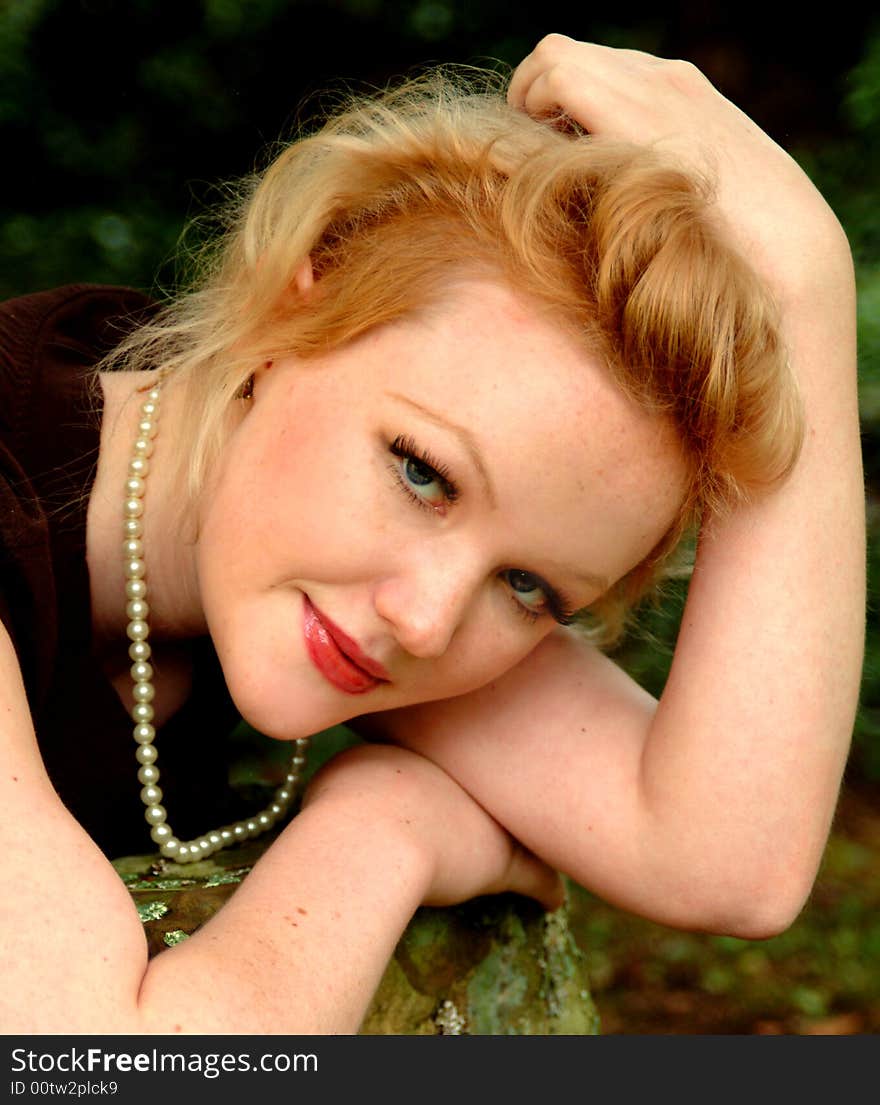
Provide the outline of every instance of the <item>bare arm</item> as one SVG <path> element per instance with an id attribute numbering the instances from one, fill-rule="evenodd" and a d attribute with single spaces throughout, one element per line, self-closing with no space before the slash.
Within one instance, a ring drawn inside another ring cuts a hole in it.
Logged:
<path id="1" fill-rule="evenodd" d="M 718 178 L 717 208 L 735 241 L 769 284 L 782 308 L 784 334 L 805 401 L 806 443 L 792 477 L 775 492 L 704 529 L 669 680 L 658 706 L 599 653 L 559 633 L 499 682 L 465 699 L 423 707 L 383 723 L 393 735 L 443 765 L 529 848 L 610 900 L 665 923 L 762 937 L 791 922 L 812 885 L 831 821 L 852 729 L 862 657 L 864 605 L 864 512 L 855 381 L 855 295 L 849 247 L 835 217 L 795 163 L 691 67 L 551 36 L 520 66 L 511 85 L 511 101 L 538 115 L 561 107 L 593 132 L 659 144 L 691 166 Z"/>
<path id="2" fill-rule="evenodd" d="M 222 910 L 192 938 L 149 961 L 142 926 L 125 887 L 103 855 L 57 799 L 40 761 L 12 645 L 0 626 L 0 735 L 2 742 L 0 847 L 6 887 L 0 924 L 0 957 L 3 967 L 0 1025 L 5 1032 L 154 1032 L 335 1033 L 356 1031 L 401 933 L 419 903 L 443 904 L 510 888 L 558 905 L 561 887 L 551 871 L 521 850 L 445 773 L 411 752 L 388 748 L 355 749 L 334 761 L 312 782 L 305 811 L 288 826 Z M 449 823 L 460 825 L 462 835 L 447 833 Z"/>

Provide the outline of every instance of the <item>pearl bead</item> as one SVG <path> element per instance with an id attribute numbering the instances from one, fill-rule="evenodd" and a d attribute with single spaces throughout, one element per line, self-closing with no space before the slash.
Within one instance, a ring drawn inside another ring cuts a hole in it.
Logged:
<path id="1" fill-rule="evenodd" d="M 125 518 L 123 522 L 123 531 L 126 537 L 133 538 L 138 538 L 142 536 L 143 530 L 143 524 L 139 518 Z"/>
<path id="2" fill-rule="evenodd" d="M 165 822 L 167 817 L 166 810 L 159 804 L 147 807 L 145 811 L 145 818 L 147 822 L 153 825 Z"/>
<path id="3" fill-rule="evenodd" d="M 126 538 L 123 544 L 123 554 L 126 559 L 138 559 L 142 558 L 144 549 L 142 541 L 138 538 Z"/>
<path id="4" fill-rule="evenodd" d="M 154 673 L 152 665 L 144 661 L 137 661 L 131 665 L 130 672 L 133 681 L 138 682 L 151 680 Z"/>
<path id="5" fill-rule="evenodd" d="M 165 822 L 152 826 L 150 833 L 152 840 L 156 843 L 160 845 L 172 839 L 173 835 L 171 828 Z"/>
<path id="6" fill-rule="evenodd" d="M 172 836 L 170 839 L 165 840 L 160 849 L 160 853 L 167 858 L 175 859 L 180 847 L 180 842 Z"/>
<path id="7" fill-rule="evenodd" d="M 222 835 L 219 831 L 213 830 L 207 834 L 207 838 L 213 850 L 219 850 L 224 843 Z"/>
<path id="8" fill-rule="evenodd" d="M 151 654 L 151 647 L 147 641 L 138 640 L 133 642 L 129 647 L 129 657 L 134 661 L 144 661 L 150 658 Z"/>
<path id="9" fill-rule="evenodd" d="M 129 473 L 133 476 L 144 477 L 149 473 L 150 463 L 146 457 L 138 456 L 133 456 L 129 462 Z"/>
<path id="10" fill-rule="evenodd" d="M 132 620 L 127 626 L 126 632 L 131 640 L 144 640 L 149 634 L 149 626 L 144 620 Z"/>
<path id="11" fill-rule="evenodd" d="M 131 579 L 126 581 L 125 588 L 127 598 L 131 600 L 142 599 L 147 595 L 147 586 L 145 580 L 141 578 Z"/>
<path id="12" fill-rule="evenodd" d="M 150 806 L 160 803 L 163 796 L 161 788 L 155 785 L 146 785 L 141 789 L 140 796 L 141 800 L 145 805 Z"/>
<path id="13" fill-rule="evenodd" d="M 275 800 L 280 804 L 285 805 L 289 803 L 292 797 L 291 791 L 284 787 L 276 789 L 275 796 Z"/>
<path id="14" fill-rule="evenodd" d="M 150 723 L 140 723 L 134 727 L 133 734 L 135 741 L 139 744 L 149 744 L 155 739 L 155 729 Z"/>
<path id="15" fill-rule="evenodd" d="M 133 620 L 145 620 L 149 613 L 150 608 L 145 599 L 132 599 L 126 606 L 126 612 L 128 617 Z"/>
<path id="16" fill-rule="evenodd" d="M 126 560 L 124 566 L 125 576 L 130 579 L 141 579 L 146 573 L 146 566 L 142 558 L 133 558 Z"/>
<path id="17" fill-rule="evenodd" d="M 155 401 L 159 399 L 161 394 L 160 387 L 157 385 L 147 392 L 148 399 Z"/>
<path id="18" fill-rule="evenodd" d="M 147 682 L 135 682 L 131 691 L 136 702 L 143 703 L 148 703 L 153 700 L 155 693 L 154 689 L 151 683 Z"/>
<path id="19" fill-rule="evenodd" d="M 144 764 L 139 769 L 137 775 L 139 781 L 144 785 L 157 783 L 160 777 L 160 773 L 157 767 L 151 764 Z"/>
<path id="20" fill-rule="evenodd" d="M 152 455 L 154 448 L 153 440 L 148 436 L 144 435 L 137 438 L 134 444 L 134 453 L 139 456 L 148 457 Z"/>
<path id="21" fill-rule="evenodd" d="M 144 418 L 139 421 L 137 428 L 139 439 L 153 439 L 158 431 L 158 427 L 155 421 L 149 418 Z"/>
<path id="22" fill-rule="evenodd" d="M 125 500 L 124 505 L 124 512 L 127 517 L 139 517 L 143 514 L 144 507 L 142 499 L 137 497 L 132 497 Z"/>
<path id="23" fill-rule="evenodd" d="M 232 827 L 232 834 L 237 843 L 243 841 L 247 838 L 247 830 L 245 824 L 242 822 L 236 822 Z"/>
<path id="24" fill-rule="evenodd" d="M 182 863 L 190 861 L 190 846 L 185 843 L 179 843 L 176 854 L 176 859 Z"/>
<path id="25" fill-rule="evenodd" d="M 276 821 L 284 814 L 284 807 L 276 802 L 272 802 L 267 808 L 268 813 L 272 816 L 273 820 Z"/>
<path id="26" fill-rule="evenodd" d="M 146 486 L 144 480 L 137 476 L 130 476 L 126 479 L 125 486 L 125 494 L 133 498 L 142 498 L 144 494 Z"/>
<path id="27" fill-rule="evenodd" d="M 138 762 L 143 765 L 153 764 L 159 756 L 153 744 L 142 744 L 137 747 L 135 755 Z"/>
<path id="28" fill-rule="evenodd" d="M 224 848 L 225 847 L 233 843 L 235 838 L 231 828 L 225 827 L 219 830 L 219 834 L 223 843 Z"/>
<path id="29" fill-rule="evenodd" d="M 256 820 L 260 832 L 266 831 L 267 829 L 271 828 L 274 820 L 268 813 L 264 811 L 257 815 Z"/>
<path id="30" fill-rule="evenodd" d="M 132 708 L 130 712 L 133 721 L 139 724 L 145 722 L 152 722 L 154 715 L 154 709 L 150 703 L 142 702 L 138 702 Z"/>
<path id="31" fill-rule="evenodd" d="M 141 406 L 141 412 L 144 417 L 149 418 L 157 414 L 159 407 L 156 401 L 147 399 Z"/>

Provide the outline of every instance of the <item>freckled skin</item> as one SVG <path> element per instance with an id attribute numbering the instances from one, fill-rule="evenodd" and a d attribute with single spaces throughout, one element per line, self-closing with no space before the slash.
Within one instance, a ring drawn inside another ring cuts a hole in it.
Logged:
<path id="1" fill-rule="evenodd" d="M 203 624 L 214 640 L 231 693 L 244 717 L 264 733 L 289 740 L 362 714 L 458 695 L 489 683 L 527 655 L 557 624 L 548 614 L 532 623 L 502 573 L 513 570 L 536 573 L 580 607 L 599 597 L 596 582 L 583 582 L 581 571 L 613 582 L 641 560 L 671 524 L 680 501 L 684 470 L 675 439 L 664 421 L 637 408 L 613 383 L 606 368 L 563 330 L 498 283 L 474 281 L 451 288 L 448 303 L 374 331 L 337 351 L 308 361 L 282 359 L 258 372 L 253 396 L 231 433 L 200 504 L 199 537 L 189 564 L 168 584 L 194 600 L 173 605 L 182 624 Z M 302 629 L 305 596 L 391 674 L 391 680 L 354 699 L 328 683 L 307 655 Z M 412 438 L 449 471 L 459 495 L 436 509 L 414 504 L 400 486 L 400 461 L 389 448 L 401 434 Z M 492 487 L 488 495 L 472 452 L 439 420 L 453 421 L 477 451 Z M 152 580 L 154 600 L 164 610 L 162 574 Z M 180 563 L 180 557 L 159 555 L 153 563 Z M 427 419 L 399 397 L 436 415 Z"/>

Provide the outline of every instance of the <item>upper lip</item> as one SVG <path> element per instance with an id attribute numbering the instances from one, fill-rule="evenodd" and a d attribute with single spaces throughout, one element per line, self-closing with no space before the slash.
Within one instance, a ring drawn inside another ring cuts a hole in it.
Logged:
<path id="1" fill-rule="evenodd" d="M 391 678 L 389 673 L 382 664 L 365 654 L 355 640 L 350 637 L 328 617 L 309 599 L 316 614 L 341 651 L 352 661 L 374 678 L 383 681 L 390 682 Z"/>

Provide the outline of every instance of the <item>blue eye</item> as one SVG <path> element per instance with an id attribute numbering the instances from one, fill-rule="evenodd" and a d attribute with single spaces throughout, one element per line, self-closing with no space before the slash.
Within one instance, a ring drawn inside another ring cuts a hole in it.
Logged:
<path id="1" fill-rule="evenodd" d="M 450 479 L 447 469 L 425 452 L 420 450 L 412 438 L 399 436 L 390 444 L 390 451 L 399 461 L 392 467 L 395 475 L 405 493 L 418 505 L 438 512 L 458 498 L 458 491 Z"/>
<path id="2" fill-rule="evenodd" d="M 401 466 L 401 472 L 404 479 L 418 495 L 433 505 L 440 505 L 445 499 L 445 489 L 437 473 L 432 468 L 412 456 L 403 458 Z"/>
<path id="3" fill-rule="evenodd" d="M 548 594 L 545 586 L 541 580 L 530 572 L 512 569 L 501 573 L 508 585 L 515 594 L 518 602 L 524 606 L 531 612 L 538 614 L 544 612 L 548 606 Z"/>
<path id="4" fill-rule="evenodd" d="M 533 622 L 543 615 L 550 615 L 561 625 L 570 625 L 575 616 L 573 607 L 553 588 L 537 575 L 523 570 L 509 569 L 501 572 L 501 577 L 510 589 L 514 597 L 516 608 L 528 621 Z"/>

